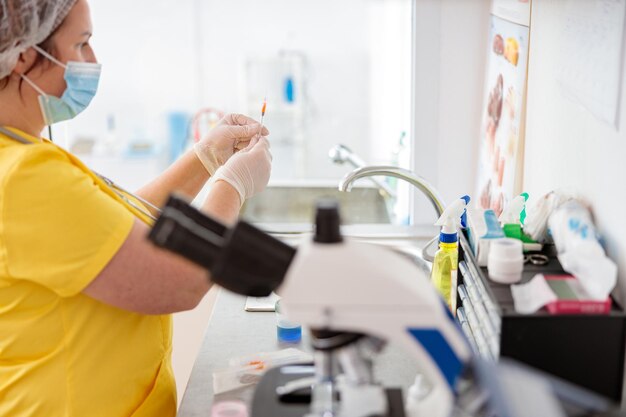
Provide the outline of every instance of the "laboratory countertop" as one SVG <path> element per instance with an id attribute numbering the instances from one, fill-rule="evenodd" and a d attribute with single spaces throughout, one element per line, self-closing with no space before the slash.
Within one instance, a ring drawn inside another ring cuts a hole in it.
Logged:
<path id="1" fill-rule="evenodd" d="M 209 415 L 211 406 L 215 400 L 229 400 L 238 399 L 250 404 L 254 388 L 250 387 L 214 396 L 213 391 L 213 372 L 228 367 L 228 359 L 261 352 L 268 352 L 290 347 L 295 347 L 310 352 L 307 342 L 309 336 L 304 332 L 303 342 L 296 345 L 279 344 L 276 337 L 276 321 L 274 312 L 246 312 L 244 309 L 246 297 L 236 295 L 220 289 L 211 318 L 209 321 L 199 353 L 195 361 L 178 413 L 178 417 L 205 417 Z M 405 391 L 411 385 L 418 370 L 415 361 L 399 348 L 389 345 L 375 360 L 374 369 L 375 377 L 387 387 L 402 387 Z"/>

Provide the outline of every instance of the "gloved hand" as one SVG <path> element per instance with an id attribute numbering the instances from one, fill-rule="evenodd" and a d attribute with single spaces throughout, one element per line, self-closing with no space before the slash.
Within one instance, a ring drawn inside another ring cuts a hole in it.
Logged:
<path id="1" fill-rule="evenodd" d="M 211 176 L 236 152 L 247 147 L 253 137 L 261 133 L 261 136 L 267 136 L 270 132 L 264 127 L 262 132 L 260 132 L 260 124 L 251 118 L 241 114 L 228 114 L 201 140 L 194 145 L 194 150 L 199 159 Z"/>
<path id="2" fill-rule="evenodd" d="M 264 190 L 269 180 L 271 169 L 272 156 L 269 150 L 270 145 L 266 137 L 255 137 L 250 142 L 248 146 L 235 154 L 222 166 L 218 169 L 212 179 L 215 182 L 221 180 L 225 181 L 235 188 L 239 194 L 242 206 L 246 199 Z"/>

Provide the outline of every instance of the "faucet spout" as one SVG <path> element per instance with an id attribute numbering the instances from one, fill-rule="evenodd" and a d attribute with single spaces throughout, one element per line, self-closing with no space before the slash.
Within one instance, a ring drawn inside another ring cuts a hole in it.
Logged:
<path id="1" fill-rule="evenodd" d="M 409 170 L 403 168 L 392 166 L 366 166 L 354 170 L 346 175 L 340 183 L 338 189 L 345 192 L 351 191 L 353 183 L 357 180 L 361 178 L 376 176 L 388 176 L 397 178 L 408 182 L 419 189 L 429 200 L 437 213 L 437 217 L 440 217 L 445 207 L 444 201 L 434 187 L 428 181 Z"/>
<path id="2" fill-rule="evenodd" d="M 349 148 L 342 144 L 338 144 L 329 150 L 329 157 L 334 163 L 339 164 L 348 163 L 355 168 L 361 168 L 367 166 L 363 159 L 362 159 Z M 389 187 L 386 183 L 376 178 L 370 178 L 371 182 L 379 188 L 383 196 L 393 199 L 397 198 L 394 190 Z"/>

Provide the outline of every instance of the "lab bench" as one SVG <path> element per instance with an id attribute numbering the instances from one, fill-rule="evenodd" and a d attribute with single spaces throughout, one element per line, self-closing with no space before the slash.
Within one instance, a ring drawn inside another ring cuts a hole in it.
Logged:
<path id="1" fill-rule="evenodd" d="M 288 347 L 294 347 L 310 352 L 307 332 L 303 331 L 303 341 L 299 344 L 279 344 L 276 335 L 276 320 L 274 312 L 244 312 L 246 298 L 220 289 L 214 307 L 213 313 L 209 321 L 200 350 L 195 362 L 179 408 L 178 417 L 208 417 L 212 403 L 217 400 L 241 400 L 250 405 L 254 387 L 248 387 L 214 396 L 213 391 L 213 371 L 227 368 L 229 359 L 261 352 L 275 351 Z M 398 347 L 389 345 L 376 358 L 374 365 L 374 373 L 377 379 L 389 387 L 401 387 L 406 390 L 413 382 L 418 370 L 415 360 Z"/>
<path id="2" fill-rule="evenodd" d="M 626 350 L 626 315 L 621 307 L 613 301 L 611 313 L 604 315 L 553 315 L 544 310 L 528 315 L 519 314 L 515 310 L 510 285 L 499 284 L 489 280 L 487 268 L 478 267 L 467 239 L 461 234 L 459 247 L 458 304 L 457 317 L 472 346 L 479 355 L 487 359 L 496 360 L 500 357 L 509 357 L 550 373 L 601 394 L 619 403 L 622 397 L 624 370 L 624 354 Z M 551 246 L 547 246 L 546 253 L 549 257 L 548 264 L 541 266 L 529 264 L 525 265 L 521 283 L 527 282 L 539 273 L 565 274 Z"/>

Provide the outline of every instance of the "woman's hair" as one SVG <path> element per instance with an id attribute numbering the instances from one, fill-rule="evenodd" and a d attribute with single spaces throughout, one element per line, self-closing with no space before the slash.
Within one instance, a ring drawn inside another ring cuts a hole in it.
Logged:
<path id="1" fill-rule="evenodd" d="M 53 40 L 52 38 L 58 30 L 57 28 L 43 41 L 37 45 L 42 49 L 52 55 L 56 57 L 56 52 Z M 38 53 L 35 60 L 31 66 L 23 74 L 27 74 L 39 65 L 47 65 L 51 64 L 48 59 L 44 57 L 39 53 Z M 10 74 L 0 80 L 0 90 L 2 90 L 8 86 Z M 19 87 L 21 90 L 23 79 L 19 79 Z"/>

